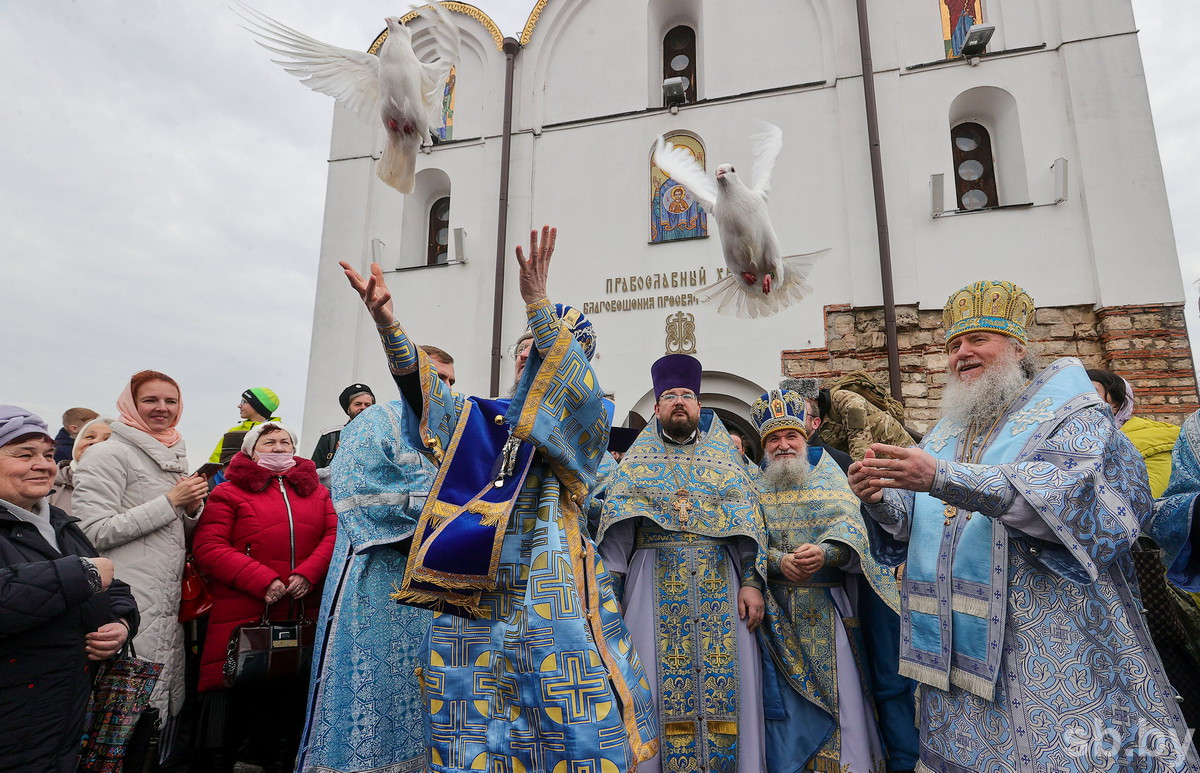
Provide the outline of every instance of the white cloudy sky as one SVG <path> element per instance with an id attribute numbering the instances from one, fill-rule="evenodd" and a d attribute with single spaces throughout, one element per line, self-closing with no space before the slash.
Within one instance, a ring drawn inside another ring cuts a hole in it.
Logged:
<path id="1" fill-rule="evenodd" d="M 182 385 L 185 408 L 181 429 L 197 461 L 235 420 L 240 390 L 265 384 L 281 394 L 281 416 L 298 426 L 302 413 L 333 101 L 309 91 L 268 61 L 220 0 L 0 0 L 0 240 L 0 327 L 3 331 L 0 403 L 19 403 L 44 415 L 56 431 L 62 410 L 80 403 L 109 414 L 130 373 L 148 367 L 171 373 Z M 1193 283 L 1200 270 L 1200 153 L 1193 138 L 1200 121 L 1200 51 L 1189 44 L 1200 32 L 1195 16 L 1150 0 L 1133 0 L 1185 280 L 1195 307 Z M 370 0 L 255 0 L 256 8 L 329 43 L 361 48 L 382 29 L 382 16 L 403 12 L 409 4 Z M 507 34 L 518 34 L 533 0 L 477 0 Z M 316 437 L 302 437 L 302 449 L 309 450 Z"/>

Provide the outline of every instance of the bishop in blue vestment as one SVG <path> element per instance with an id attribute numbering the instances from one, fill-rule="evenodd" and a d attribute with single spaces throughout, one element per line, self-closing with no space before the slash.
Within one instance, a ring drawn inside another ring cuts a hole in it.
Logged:
<path id="1" fill-rule="evenodd" d="M 438 470 L 417 524 L 404 573 L 392 597 L 403 603 L 431 610 L 433 617 L 418 675 L 429 720 L 428 769 L 437 773 L 468 770 L 550 772 L 587 770 L 625 773 L 657 751 L 657 730 L 648 685 L 616 603 L 610 578 L 581 527 L 583 506 L 606 447 L 609 425 L 600 387 L 589 361 L 596 342 L 590 323 L 577 310 L 549 303 L 545 296 L 545 278 L 555 233 L 545 228 L 540 246 L 535 232 L 528 261 L 517 251 L 533 347 L 512 400 L 470 399 L 449 390 L 394 318 L 381 271 L 374 264 L 368 281 L 343 264 L 379 327 L 391 372 L 414 418 L 404 426 L 413 445 L 432 460 Z"/>
<path id="2" fill-rule="evenodd" d="M 920 770 L 950 773 L 999 772 L 1198 771 L 1200 763 L 1148 633 L 1132 583 L 1131 546 L 1147 527 L 1156 528 L 1145 467 L 1138 452 L 1112 422 L 1078 359 L 1065 358 L 1039 370 L 1027 348 L 1026 325 L 1035 312 L 1032 297 L 1013 283 L 982 280 L 952 295 L 944 308 L 950 374 L 942 404 L 943 418 L 916 449 L 874 444 L 864 460 L 851 466 L 849 482 L 878 528 L 873 546 L 882 560 L 894 564 L 908 558 L 902 585 L 900 672 L 919 681 Z"/>

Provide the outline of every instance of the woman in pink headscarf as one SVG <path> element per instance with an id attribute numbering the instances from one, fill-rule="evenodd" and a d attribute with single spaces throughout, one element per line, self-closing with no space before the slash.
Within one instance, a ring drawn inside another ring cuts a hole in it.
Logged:
<path id="1" fill-rule="evenodd" d="M 135 374 L 117 401 L 120 419 L 112 424 L 110 440 L 92 447 L 79 463 L 75 476 L 74 513 L 85 533 L 102 555 L 121 567 L 121 579 L 130 585 L 142 616 L 141 628 L 133 643 L 139 656 L 165 665 L 151 700 L 165 721 L 161 749 L 164 760 L 171 751 L 174 724 L 169 720 L 180 712 L 184 698 L 184 638 L 178 615 L 187 536 L 195 526 L 208 490 L 204 477 L 189 476 L 185 444 L 176 428 L 183 407 L 178 384 L 166 374 L 147 370 Z"/>

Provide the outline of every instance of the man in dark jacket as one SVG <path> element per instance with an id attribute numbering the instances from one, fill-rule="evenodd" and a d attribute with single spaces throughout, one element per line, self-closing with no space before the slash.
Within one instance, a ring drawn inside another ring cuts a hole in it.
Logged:
<path id="1" fill-rule="evenodd" d="M 85 714 L 97 662 L 114 657 L 137 630 L 139 616 L 129 586 L 113 578 L 113 563 L 99 556 L 73 518 L 46 502 L 55 475 L 54 446 L 43 420 L 15 406 L 0 406 L 0 772 L 33 771 L 72 773 L 77 767 Z"/>

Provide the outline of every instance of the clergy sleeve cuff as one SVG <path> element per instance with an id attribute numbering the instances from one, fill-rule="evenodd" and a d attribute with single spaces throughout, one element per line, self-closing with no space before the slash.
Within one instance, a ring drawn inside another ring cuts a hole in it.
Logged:
<path id="1" fill-rule="evenodd" d="M 976 512 L 989 517 L 998 517 L 1010 508 L 1016 495 L 1016 491 L 999 466 L 958 463 L 938 459 L 930 492 L 931 496 L 970 512 Z"/>
<path id="2" fill-rule="evenodd" d="M 907 516 L 907 511 L 902 502 L 898 498 L 889 496 L 890 492 L 885 489 L 883 499 L 878 503 L 871 503 L 863 502 L 862 507 L 863 511 L 874 521 L 885 526 L 894 526 L 902 522 Z"/>
<path id="3" fill-rule="evenodd" d="M 419 357 L 417 347 L 408 337 L 397 321 L 387 326 L 378 326 L 379 335 L 384 348 L 390 371 L 394 375 L 406 375 L 416 372 L 419 364 Z"/>
<path id="4" fill-rule="evenodd" d="M 782 567 L 782 560 L 785 555 L 784 551 L 774 548 L 769 548 L 767 556 L 768 575 L 781 577 L 783 576 Z"/>
<path id="5" fill-rule="evenodd" d="M 820 545 L 825 557 L 824 566 L 831 568 L 844 568 L 850 561 L 851 555 L 851 551 L 849 547 L 840 543 L 827 542 Z"/>
<path id="6" fill-rule="evenodd" d="M 527 305 L 526 309 L 529 326 L 534 338 L 534 342 L 538 351 L 544 354 L 549 351 L 558 336 L 560 320 L 555 312 L 553 304 L 546 297 Z"/>
<path id="7" fill-rule="evenodd" d="M 741 584 L 742 587 L 750 587 L 755 588 L 761 591 L 763 588 L 763 583 L 759 577 L 752 562 L 747 562 L 747 565 L 742 569 Z"/>

